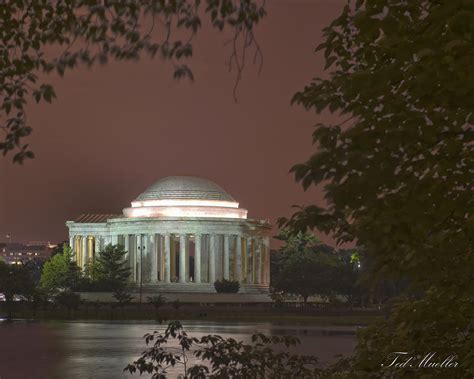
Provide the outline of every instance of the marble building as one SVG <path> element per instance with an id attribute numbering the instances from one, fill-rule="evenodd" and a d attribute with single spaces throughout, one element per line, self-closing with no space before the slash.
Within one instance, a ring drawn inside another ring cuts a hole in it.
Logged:
<path id="1" fill-rule="evenodd" d="M 241 284 L 241 293 L 267 292 L 270 279 L 270 236 L 271 226 L 268 221 L 247 219 L 247 210 L 239 207 L 239 203 L 218 185 L 206 179 L 188 176 L 173 176 L 160 179 L 139 195 L 121 215 L 109 214 L 83 214 L 75 220 L 65 223 L 69 229 L 70 245 L 73 249 L 75 260 L 81 268 L 94 259 L 107 244 L 119 244 L 125 246 L 127 263 L 131 269 L 130 281 L 138 286 L 170 292 L 214 292 L 214 282 L 221 279 L 238 280 Z"/>

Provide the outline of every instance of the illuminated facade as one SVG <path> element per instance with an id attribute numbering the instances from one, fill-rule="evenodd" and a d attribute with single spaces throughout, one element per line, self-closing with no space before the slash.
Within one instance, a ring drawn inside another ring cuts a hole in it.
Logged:
<path id="1" fill-rule="evenodd" d="M 214 292 L 214 282 L 221 279 L 238 280 L 241 284 L 240 292 L 247 293 L 268 291 L 270 276 L 270 233 L 271 227 L 267 221 L 248 219 L 246 210 L 218 185 L 206 179 L 187 176 L 175 176 L 164 178 L 156 182 L 134 200 L 129 208 L 125 208 L 122 215 L 104 214 L 86 214 L 66 224 L 69 229 L 70 241 L 78 265 L 83 268 L 88 262 L 93 261 L 106 244 L 122 244 L 127 252 L 126 259 L 131 270 L 130 280 L 135 284 L 170 292 Z"/>

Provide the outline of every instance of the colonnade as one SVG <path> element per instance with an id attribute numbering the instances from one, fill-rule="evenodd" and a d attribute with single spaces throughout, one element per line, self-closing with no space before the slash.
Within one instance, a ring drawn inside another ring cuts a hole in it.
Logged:
<path id="1" fill-rule="evenodd" d="M 131 270 L 130 280 L 135 283 L 151 284 L 170 283 L 207 283 L 212 284 L 217 280 L 225 279 L 230 280 L 236 280 L 242 283 L 268 285 L 270 280 L 270 261 L 269 236 L 258 236 L 223 234 L 159 233 L 161 234 L 123 234 L 102 236 L 98 235 L 81 235 L 71 236 L 70 243 L 75 253 L 75 258 L 79 266 L 84 268 L 89 261 L 93 261 L 98 253 L 108 244 L 121 244 L 127 252 L 126 259 Z"/>

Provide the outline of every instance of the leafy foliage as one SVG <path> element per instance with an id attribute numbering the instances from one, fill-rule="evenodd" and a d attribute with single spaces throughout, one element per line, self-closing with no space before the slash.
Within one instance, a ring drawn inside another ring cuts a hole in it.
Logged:
<path id="1" fill-rule="evenodd" d="M 84 280 L 83 281 L 81 285 L 81 287 L 88 287 L 88 286 L 92 289 L 96 287 L 95 285 L 100 278 L 100 270 L 101 272 L 100 263 L 98 260 L 88 260 L 85 265 L 82 274 Z"/>
<path id="2" fill-rule="evenodd" d="M 232 281 L 224 279 L 222 280 L 217 280 L 214 282 L 214 286 L 217 293 L 238 293 L 240 288 L 240 284 L 239 281 Z"/>
<path id="3" fill-rule="evenodd" d="M 3 261 L 0 261 L 0 293 L 4 294 L 6 302 L 10 304 L 13 300 L 15 295 L 27 296 L 33 295 L 34 291 L 34 284 L 31 273 L 31 269 L 28 265 L 18 264 L 8 264 Z"/>
<path id="4" fill-rule="evenodd" d="M 57 255 L 58 254 L 62 254 L 64 250 L 64 244 L 69 245 L 69 243 L 68 241 L 64 241 L 60 243 L 59 243 L 53 248 L 51 252 L 51 256 Z"/>
<path id="5" fill-rule="evenodd" d="M 33 130 L 27 121 L 26 108 L 29 98 L 50 103 L 56 96 L 54 88 L 49 84 L 41 82 L 45 75 L 55 71 L 61 76 L 80 65 L 106 64 L 110 59 L 121 61 L 139 59 L 144 53 L 152 57 L 158 56 L 172 64 L 175 79 L 194 77 L 186 61 L 193 53 L 192 40 L 201 27 L 203 13 L 209 17 L 212 27 L 220 31 L 226 28 L 233 31 L 230 47 L 229 68 L 237 71 L 236 83 L 240 78 L 245 61 L 245 50 L 253 46 L 256 50 L 255 59 L 262 57 L 253 33 L 254 26 L 265 16 L 265 9 L 256 0 L 190 0 L 156 1 L 152 0 L 134 1 L 111 0 L 105 1 L 72 0 L 57 2 L 4 0 L 0 10 L 0 121 L 0 127 L 5 133 L 5 140 L 0 143 L 0 150 L 4 155 L 11 151 L 16 151 L 12 161 L 21 163 L 26 159 L 35 157 L 33 153 L 23 141 Z"/>
<path id="6" fill-rule="evenodd" d="M 125 259 L 127 253 L 122 245 L 114 245 L 108 244 L 103 251 L 99 252 L 96 261 L 95 271 L 96 273 L 96 279 L 99 283 L 100 290 L 110 291 L 114 291 L 125 287 L 130 274 L 130 270 Z"/>
<path id="7" fill-rule="evenodd" d="M 147 302 L 152 305 L 157 310 L 162 307 L 167 303 L 167 299 L 163 296 L 162 295 L 158 295 L 156 296 L 148 296 L 147 298 Z"/>
<path id="8" fill-rule="evenodd" d="M 81 303 L 81 299 L 80 295 L 70 290 L 67 290 L 59 292 L 54 299 L 56 303 L 66 308 L 68 312 L 68 317 L 70 317 L 70 314 L 71 310 L 77 310 L 79 306 Z"/>
<path id="9" fill-rule="evenodd" d="M 51 295 L 54 295 L 57 291 L 70 289 L 71 290 L 77 289 L 80 283 L 81 277 L 80 269 L 72 259 L 72 249 L 64 243 L 62 254 L 57 254 L 53 256 L 47 261 L 45 263 L 42 272 L 40 282 L 40 286 Z"/>
<path id="10" fill-rule="evenodd" d="M 319 244 L 313 234 L 300 232 L 292 235 L 287 229 L 280 233 L 279 238 L 286 241 L 280 250 L 272 255 L 273 264 L 272 279 L 272 287 L 277 291 L 301 296 L 306 304 L 309 296 L 317 294 L 326 297 L 335 293 L 335 283 L 334 279 L 339 260 L 331 247 Z"/>
<path id="11" fill-rule="evenodd" d="M 362 268 L 361 264 L 361 260 L 357 252 L 352 249 L 339 249 L 336 253 L 338 261 L 333 278 L 333 284 L 335 293 L 344 297 L 350 306 L 357 305 L 361 306 L 365 304 L 369 301 L 370 287 L 363 283 L 362 278 L 365 272 Z"/>
<path id="12" fill-rule="evenodd" d="M 472 349 L 474 306 L 472 301 L 474 253 L 473 181 L 474 175 L 474 76 L 470 62 L 474 61 L 474 9 L 472 1 L 387 1 L 358 0 L 345 6 L 342 14 L 324 29 L 325 40 L 319 47 L 331 72 L 327 79 L 317 78 L 293 97 L 293 101 L 309 110 L 337 112 L 348 117 L 336 125 L 319 123 L 312 136 L 318 149 L 307 162 L 293 167 L 294 177 L 306 187 L 323 185 L 328 208 L 312 205 L 299 208 L 290 220 L 281 219 L 280 223 L 301 230 L 315 228 L 334 235 L 339 242 L 353 241 L 363 248 L 372 263 L 372 278 L 405 278 L 410 285 L 389 319 L 363 332 L 348 376 L 365 378 L 395 375 L 389 371 L 381 372 L 380 363 L 393 351 L 425 352 L 435 349 L 439 353 L 459 354 L 459 368 L 437 371 L 435 377 L 468 377 L 474 375 L 474 356 Z M 419 372 L 401 368 L 395 373 L 405 378 L 418 377 Z"/>
<path id="13" fill-rule="evenodd" d="M 134 298 L 133 296 L 122 288 L 118 288 L 113 295 L 113 296 L 116 300 L 119 306 L 122 308 L 127 305 L 131 303 Z"/>
<path id="14" fill-rule="evenodd" d="M 156 331 L 151 334 L 146 334 L 144 338 L 147 345 L 153 344 L 135 361 L 127 366 L 124 371 L 152 374 L 152 378 L 165 378 L 169 367 L 182 367 L 182 376 L 192 378 L 287 378 L 291 377 L 304 378 L 323 378 L 323 371 L 319 366 L 317 359 L 311 356 L 289 354 L 288 349 L 300 343 L 296 337 L 286 336 L 281 337 L 277 336 L 268 337 L 262 334 L 256 334 L 252 336 L 252 343 L 248 344 L 229 338 L 225 339 L 218 335 L 208 335 L 200 338 L 190 337 L 179 321 L 170 322 L 163 335 Z M 177 341 L 178 347 L 166 346 L 171 341 Z M 191 361 L 193 357 L 201 362 L 198 364 Z"/>

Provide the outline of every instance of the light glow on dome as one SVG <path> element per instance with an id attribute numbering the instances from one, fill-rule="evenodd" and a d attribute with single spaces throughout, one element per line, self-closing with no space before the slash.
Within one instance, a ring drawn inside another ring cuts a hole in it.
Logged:
<path id="1" fill-rule="evenodd" d="M 124 209 L 123 212 L 126 217 L 174 217 L 219 218 L 247 219 L 247 210 L 240 208 L 217 207 L 181 206 L 180 207 L 174 206 L 161 206 L 159 207 L 133 207 Z"/>
<path id="2" fill-rule="evenodd" d="M 169 206 L 173 207 L 178 206 L 190 206 L 213 207 L 238 208 L 239 203 L 235 202 L 215 200 L 184 199 L 163 199 L 161 200 L 155 200 L 133 201 L 131 204 L 133 208 L 142 207 L 156 207 L 154 206 L 162 207 Z"/>

